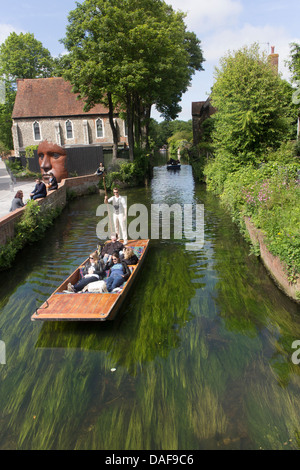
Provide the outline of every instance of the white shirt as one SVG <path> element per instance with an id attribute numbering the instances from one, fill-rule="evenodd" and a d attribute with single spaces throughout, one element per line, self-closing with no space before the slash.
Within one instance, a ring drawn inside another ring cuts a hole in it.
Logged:
<path id="1" fill-rule="evenodd" d="M 127 207 L 125 198 L 121 196 L 115 197 L 117 196 L 114 196 L 109 199 L 108 198 L 108 202 L 113 204 L 114 209 L 114 213 L 117 215 L 122 214 L 126 214 Z"/>

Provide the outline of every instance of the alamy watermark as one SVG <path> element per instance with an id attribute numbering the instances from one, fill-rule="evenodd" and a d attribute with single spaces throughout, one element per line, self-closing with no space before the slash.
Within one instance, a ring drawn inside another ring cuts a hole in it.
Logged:
<path id="1" fill-rule="evenodd" d="M 186 249 L 193 251 L 203 248 L 204 244 L 204 204 L 199 204 L 195 205 L 191 204 L 185 204 L 182 206 L 179 204 L 174 204 L 170 206 L 166 204 L 151 204 L 150 215 L 148 209 L 144 204 L 133 204 L 121 214 L 117 214 L 122 217 L 125 222 L 127 213 L 129 217 L 134 217 L 125 229 L 127 232 L 124 238 L 129 239 L 149 239 L 157 240 L 161 238 L 165 240 L 171 239 L 171 228 L 173 224 L 173 239 L 178 240 L 183 239 L 187 240 L 186 245 Z M 102 218 L 96 229 L 97 237 L 101 240 L 109 238 L 110 234 L 107 229 L 111 224 L 111 216 L 116 215 L 114 208 L 106 204 L 102 204 L 97 207 L 96 216 Z M 150 224 L 151 230 L 148 229 Z M 115 231 L 118 231 L 115 226 Z"/>
<path id="2" fill-rule="evenodd" d="M 6 363 L 6 347 L 4 342 L 2 341 L 0 341 L 0 365 L 5 365 Z"/>
<path id="3" fill-rule="evenodd" d="M 296 350 L 292 355 L 292 360 L 293 364 L 298 365 L 300 364 L 300 340 L 297 340 L 292 343 L 292 349 L 296 349 Z"/>

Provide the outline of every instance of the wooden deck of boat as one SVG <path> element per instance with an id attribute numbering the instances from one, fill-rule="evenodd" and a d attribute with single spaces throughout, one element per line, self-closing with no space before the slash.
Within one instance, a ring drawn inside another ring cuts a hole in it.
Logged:
<path id="1" fill-rule="evenodd" d="M 68 282 L 75 283 L 79 275 L 79 267 L 68 277 L 40 308 L 38 308 L 31 318 L 34 322 L 35 320 L 46 321 L 100 321 L 113 320 L 116 314 L 119 309 L 132 285 L 137 274 L 140 269 L 148 249 L 149 240 L 130 240 L 126 246 L 143 246 L 144 250 L 137 265 L 131 266 L 132 273 L 125 286 L 119 294 L 113 293 L 102 294 L 96 293 L 71 293 L 67 294 L 62 292 L 67 288 Z"/>

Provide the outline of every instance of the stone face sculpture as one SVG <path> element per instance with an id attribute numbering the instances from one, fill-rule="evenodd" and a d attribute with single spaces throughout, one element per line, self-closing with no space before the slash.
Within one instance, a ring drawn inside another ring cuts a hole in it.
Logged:
<path id="1" fill-rule="evenodd" d="M 67 163 L 67 153 L 65 149 L 54 143 L 53 143 L 46 140 L 40 143 L 37 151 L 39 159 L 39 163 L 43 180 L 45 184 L 48 184 L 50 177 L 51 171 L 59 184 L 63 179 L 68 178 Z"/>

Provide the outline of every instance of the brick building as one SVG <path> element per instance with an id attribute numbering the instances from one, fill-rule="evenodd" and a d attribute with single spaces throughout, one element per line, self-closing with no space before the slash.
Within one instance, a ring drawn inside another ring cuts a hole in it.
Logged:
<path id="1" fill-rule="evenodd" d="M 40 79 L 22 79 L 17 81 L 17 93 L 12 117 L 13 121 L 12 129 L 15 155 L 19 156 L 27 146 L 37 145 L 44 140 L 52 141 L 65 148 L 84 146 L 104 146 L 108 147 L 112 145 L 113 138 L 108 116 L 108 109 L 99 103 L 87 113 L 83 111 L 84 101 L 76 99 L 78 95 L 72 93 L 72 85 L 61 78 L 42 78 Z M 114 118 L 118 128 L 120 144 L 127 143 L 127 139 L 125 121 L 119 118 L 117 113 Z"/>
<path id="2" fill-rule="evenodd" d="M 193 134 L 193 142 L 195 146 L 200 143 L 202 139 L 203 131 L 202 125 L 205 120 L 213 115 L 217 110 L 211 105 L 211 101 L 210 96 L 206 101 L 194 102 L 192 104 L 192 112 Z"/>

